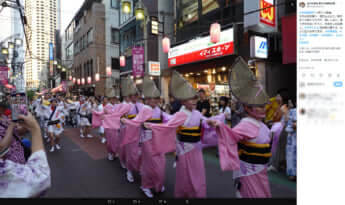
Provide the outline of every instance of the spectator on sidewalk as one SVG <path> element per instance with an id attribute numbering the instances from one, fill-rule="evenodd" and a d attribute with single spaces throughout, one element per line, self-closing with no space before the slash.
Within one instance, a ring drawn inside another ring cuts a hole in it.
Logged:
<path id="1" fill-rule="evenodd" d="M 236 126 L 241 120 L 244 116 L 245 114 L 243 105 L 237 100 L 236 101 L 235 97 L 232 97 L 232 104 L 231 109 L 232 107 L 231 114 L 232 112 L 231 121 L 231 126 L 232 128 Z"/>
<path id="2" fill-rule="evenodd" d="M 225 116 L 225 121 L 224 123 L 229 125 L 231 128 L 231 110 L 229 106 L 228 105 L 228 98 L 224 96 L 221 96 L 219 102 L 219 113 L 223 113 Z"/>
<path id="3" fill-rule="evenodd" d="M 14 162 L 6 158 L 6 154 L 11 149 L 10 145 L 13 140 L 13 132 L 15 125 L 12 121 L 7 130 L 4 138 L 0 141 L 2 145 L 0 148 L 0 168 L 0 198 L 22 198 L 37 197 L 51 186 L 51 180 L 50 169 L 48 164 L 47 157 L 44 150 L 42 137 L 40 128 L 34 117 L 30 114 L 27 116 L 20 116 L 18 117 L 24 121 L 21 125 L 27 129 L 32 134 L 32 142 L 31 151 L 33 153 L 25 164 Z"/>
<path id="4" fill-rule="evenodd" d="M 203 116 L 207 117 L 211 117 L 210 110 L 210 105 L 209 101 L 206 96 L 206 93 L 204 89 L 200 89 L 198 93 L 199 93 L 199 101 L 197 103 L 197 110 L 202 113 Z"/>
<path id="5" fill-rule="evenodd" d="M 296 157 L 297 149 L 297 132 L 296 134 L 297 124 L 296 126 L 297 121 L 296 108 L 291 108 L 289 112 L 289 118 L 287 122 L 286 131 L 288 133 L 287 137 L 286 152 L 286 167 L 287 165 L 286 171 L 289 178 L 289 180 L 294 181 L 296 180 L 296 176 L 297 156 Z"/>
<path id="6" fill-rule="evenodd" d="M 179 111 L 182 106 L 181 102 L 173 97 L 171 95 L 170 98 L 171 112 L 170 114 L 172 115 Z"/>
<path id="7" fill-rule="evenodd" d="M 274 118 L 276 113 L 279 112 L 280 109 L 282 105 L 282 98 L 278 93 L 276 96 L 270 99 L 268 104 L 267 104 L 265 108 L 266 110 L 266 114 L 265 123 L 270 127 L 273 123 L 275 119 Z M 280 117 L 276 115 L 277 119 L 278 118 Z"/>

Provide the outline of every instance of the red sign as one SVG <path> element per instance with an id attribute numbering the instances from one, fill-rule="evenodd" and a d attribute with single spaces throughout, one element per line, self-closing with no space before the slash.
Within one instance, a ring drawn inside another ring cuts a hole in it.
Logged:
<path id="1" fill-rule="evenodd" d="M 169 67 L 190 63 L 198 61 L 206 60 L 222 56 L 230 55 L 234 54 L 234 41 L 233 32 L 235 31 L 231 28 L 221 32 L 220 41 L 215 44 L 210 41 L 210 36 L 203 37 L 195 40 L 193 40 L 181 45 L 179 45 L 170 49 L 168 56 L 169 59 L 168 64 Z"/>
<path id="2" fill-rule="evenodd" d="M 229 42 L 224 44 L 200 50 L 185 54 L 185 55 L 178 56 L 174 58 L 169 59 L 169 67 L 174 66 L 180 65 L 193 62 L 210 59 L 213 58 L 228 55 L 230 55 L 234 53 L 234 46 L 233 42 Z"/>
<path id="3" fill-rule="evenodd" d="M 273 27 L 275 27 L 276 23 L 276 10 L 274 6 L 273 5 L 273 0 L 260 0 L 260 9 L 262 9 L 260 12 L 260 22 L 270 26 Z M 268 7 L 270 8 L 267 8 Z M 265 8 L 267 9 L 264 9 Z"/>

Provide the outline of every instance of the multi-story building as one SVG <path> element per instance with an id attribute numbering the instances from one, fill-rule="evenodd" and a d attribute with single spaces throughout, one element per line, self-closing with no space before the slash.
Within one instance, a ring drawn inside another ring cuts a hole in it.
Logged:
<path id="1" fill-rule="evenodd" d="M 296 22 L 295 16 L 296 10 L 292 1 L 288 0 L 228 0 L 224 1 L 210 0 L 176 0 L 174 5 L 175 19 L 175 26 L 172 44 L 168 57 L 168 69 L 164 69 L 164 74 L 171 70 L 179 71 L 197 89 L 204 88 L 210 95 L 212 111 L 217 112 L 217 103 L 221 95 L 232 97 L 229 92 L 228 75 L 232 64 L 239 55 L 246 60 L 271 97 L 279 93 L 286 99 L 296 100 L 296 57 L 288 62 L 283 59 L 287 56 L 296 56 L 296 48 L 292 37 L 289 43 L 282 43 L 285 41 L 289 42 L 288 38 L 295 36 L 296 30 L 290 29 L 297 27 L 290 23 Z M 210 26 L 214 23 L 219 23 L 221 27 L 220 40 L 217 44 L 210 41 Z M 168 82 L 170 77 L 164 77 L 163 81 Z M 269 8 L 275 1 L 277 5 Z"/>
<path id="2" fill-rule="evenodd" d="M 123 10 L 121 5 L 120 20 L 120 54 L 126 57 L 126 65 L 121 70 L 120 77 L 131 75 L 134 79 L 140 91 L 141 88 L 142 76 L 137 76 L 136 72 L 133 73 L 133 61 L 133 47 L 142 47 L 144 51 L 144 60 L 143 65 L 144 75 L 149 75 L 149 61 L 160 62 L 160 68 L 164 68 L 167 67 L 167 54 L 162 52 L 162 40 L 164 36 L 168 36 L 171 38 L 173 35 L 173 19 L 174 21 L 173 15 L 174 1 L 166 0 L 157 1 L 143 0 L 129 0 L 131 6 L 130 13 L 125 13 Z M 141 20 L 136 19 L 135 14 L 135 9 L 140 3 L 144 9 L 144 14 L 145 18 Z M 158 28 L 159 32 L 153 34 L 151 28 L 153 18 L 158 24 Z M 161 84 L 160 81 L 161 78 L 156 76 L 150 76 L 155 80 L 158 87 L 167 88 L 166 84 Z"/>
<path id="3" fill-rule="evenodd" d="M 73 65 L 71 70 L 68 75 L 72 75 L 73 78 L 76 78 L 76 82 L 72 88 L 72 91 L 83 93 L 89 95 L 105 95 L 114 94 L 119 95 L 119 74 L 120 70 L 119 59 L 119 10 L 120 2 L 115 0 L 86 0 L 78 11 L 65 31 L 65 39 L 64 48 L 67 61 L 73 60 Z M 106 75 L 106 70 L 108 69 L 112 71 L 111 76 Z M 100 79 L 96 82 L 96 74 L 99 74 Z M 72 63 L 66 63 L 71 67 Z M 78 86 L 78 80 L 79 79 L 80 83 Z"/>
<path id="4" fill-rule="evenodd" d="M 47 73 L 49 58 L 49 44 L 51 43 L 55 46 L 55 31 L 60 30 L 61 26 L 60 13 L 60 0 L 25 0 L 25 13 L 27 18 L 28 24 L 25 29 L 28 37 L 28 41 L 27 43 L 30 50 L 26 50 L 25 71 L 26 86 L 30 88 L 49 87 L 48 82 L 48 71 Z"/>

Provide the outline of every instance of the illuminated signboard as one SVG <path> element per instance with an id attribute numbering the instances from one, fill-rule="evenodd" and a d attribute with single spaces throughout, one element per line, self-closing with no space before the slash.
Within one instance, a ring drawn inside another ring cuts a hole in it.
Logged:
<path id="1" fill-rule="evenodd" d="M 262 9 L 260 12 L 260 22 L 272 27 L 275 27 L 276 23 L 276 9 L 273 5 L 273 0 L 260 0 L 260 9 Z M 264 9 L 265 8 L 267 9 Z"/>
<path id="2" fill-rule="evenodd" d="M 214 44 L 210 41 L 210 36 L 203 37 L 195 40 L 193 40 L 181 45 L 179 45 L 170 49 L 168 56 L 169 61 L 168 62 L 169 67 L 171 67 L 186 64 L 204 60 L 212 59 L 218 57 L 234 54 L 234 32 L 233 28 L 231 28 L 221 32 L 221 38 L 218 43 Z"/>

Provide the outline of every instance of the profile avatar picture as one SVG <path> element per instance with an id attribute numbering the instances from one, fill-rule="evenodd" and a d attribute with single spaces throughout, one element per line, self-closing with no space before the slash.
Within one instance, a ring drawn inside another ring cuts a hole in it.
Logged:
<path id="1" fill-rule="evenodd" d="M 305 7 L 305 3 L 304 2 L 300 2 L 299 5 L 302 9 L 303 8 Z"/>

